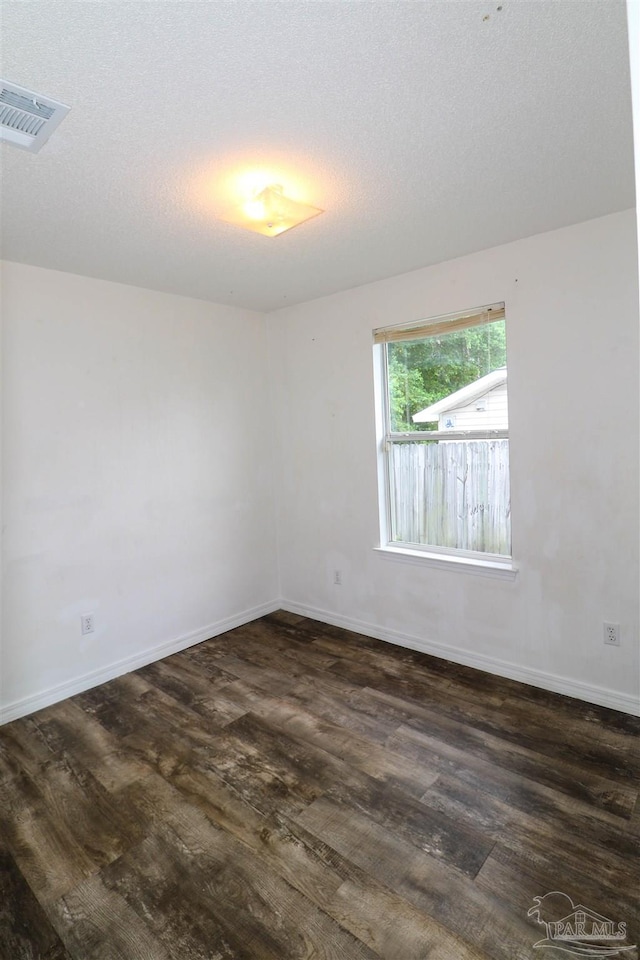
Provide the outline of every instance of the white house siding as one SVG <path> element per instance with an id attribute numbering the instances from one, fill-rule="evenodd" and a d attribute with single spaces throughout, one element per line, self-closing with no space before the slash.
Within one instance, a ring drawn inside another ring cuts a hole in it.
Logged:
<path id="1" fill-rule="evenodd" d="M 465 405 L 453 408 L 439 416 L 439 430 L 508 429 L 508 415 L 507 384 L 503 383 L 484 395 Z M 486 410 L 480 411 L 475 408 L 481 403 L 486 405 Z M 449 422 L 453 420 L 453 425 Z"/>

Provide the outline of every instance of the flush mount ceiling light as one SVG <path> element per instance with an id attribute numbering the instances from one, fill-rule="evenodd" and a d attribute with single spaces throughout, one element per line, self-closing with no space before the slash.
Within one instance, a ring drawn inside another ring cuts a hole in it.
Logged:
<path id="1" fill-rule="evenodd" d="M 285 196 L 281 185 L 269 185 L 222 217 L 224 221 L 243 227 L 266 236 L 276 236 L 322 213 L 321 209 L 295 201 Z"/>

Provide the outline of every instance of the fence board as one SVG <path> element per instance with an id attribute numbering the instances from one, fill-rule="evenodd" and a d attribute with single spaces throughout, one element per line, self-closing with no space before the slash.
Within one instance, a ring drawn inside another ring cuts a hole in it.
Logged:
<path id="1" fill-rule="evenodd" d="M 509 458 L 509 439 L 498 440 L 450 441 L 435 443 L 392 443 L 390 455 L 390 477 L 392 496 L 392 534 L 395 541 L 440 546 L 505 555 L 511 554 Z"/>

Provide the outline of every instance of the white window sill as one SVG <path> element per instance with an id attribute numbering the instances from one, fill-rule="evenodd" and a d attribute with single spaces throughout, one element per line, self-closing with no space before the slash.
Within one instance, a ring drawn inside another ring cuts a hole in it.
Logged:
<path id="1" fill-rule="evenodd" d="M 509 560 L 501 561 L 419 551 L 398 547 L 387 546 L 373 548 L 385 559 L 465 573 L 480 576 L 509 581 L 515 581 L 519 569 Z"/>

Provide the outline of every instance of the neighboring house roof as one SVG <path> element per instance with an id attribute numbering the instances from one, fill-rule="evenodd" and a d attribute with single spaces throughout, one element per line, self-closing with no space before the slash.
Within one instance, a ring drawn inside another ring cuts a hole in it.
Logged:
<path id="1" fill-rule="evenodd" d="M 507 368 L 503 367 L 492 372 L 467 385 L 412 416 L 413 423 L 420 423 L 431 422 L 438 419 L 440 415 L 454 408 L 465 405 L 484 395 L 507 381 Z"/>

